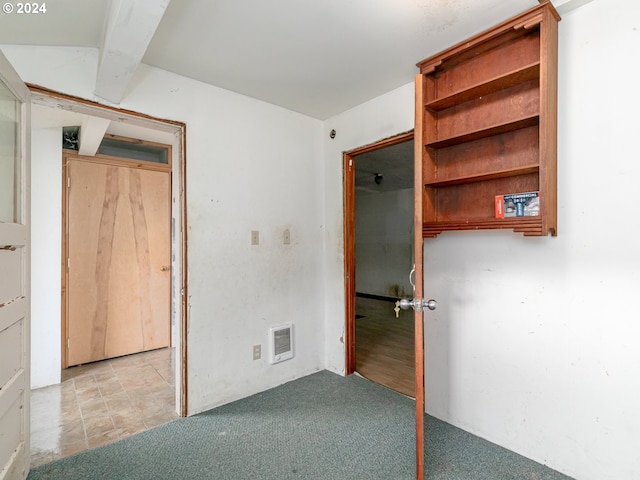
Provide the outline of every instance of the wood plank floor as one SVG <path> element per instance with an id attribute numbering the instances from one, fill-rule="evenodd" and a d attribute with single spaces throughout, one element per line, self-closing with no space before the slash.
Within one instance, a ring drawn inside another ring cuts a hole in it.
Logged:
<path id="1" fill-rule="evenodd" d="M 393 309 L 394 304 L 390 302 L 366 298 L 356 297 L 356 315 L 362 317 L 356 319 L 356 372 L 370 380 L 411 397 L 415 397 L 414 334 L 414 319 L 413 310 L 400 312 L 400 318 L 396 319 Z"/>

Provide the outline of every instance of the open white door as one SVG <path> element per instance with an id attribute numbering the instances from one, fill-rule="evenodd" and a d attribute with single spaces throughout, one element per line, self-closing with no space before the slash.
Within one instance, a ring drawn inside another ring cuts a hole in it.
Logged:
<path id="1" fill-rule="evenodd" d="M 30 449 L 29 435 L 30 421 L 30 310 L 29 193 L 30 101 L 29 91 L 5 57 L 0 52 L 0 480 L 25 479 L 29 471 Z"/>

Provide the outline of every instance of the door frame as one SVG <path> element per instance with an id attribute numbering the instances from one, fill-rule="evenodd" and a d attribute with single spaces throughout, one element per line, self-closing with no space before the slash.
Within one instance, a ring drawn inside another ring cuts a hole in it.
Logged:
<path id="1" fill-rule="evenodd" d="M 173 150 L 173 158 L 171 163 L 172 185 L 172 196 L 178 204 L 172 215 L 176 223 L 173 227 L 172 240 L 172 256 L 175 251 L 175 258 L 172 262 L 176 271 L 174 277 L 176 284 L 172 286 L 172 303 L 177 311 L 174 317 L 178 323 L 179 371 L 179 387 L 177 413 L 184 417 L 188 415 L 188 322 L 188 303 L 187 222 L 186 199 L 187 192 L 186 175 L 186 126 L 184 122 L 159 118 L 133 111 L 101 104 L 75 96 L 66 94 L 33 84 L 27 84 L 31 94 L 32 103 L 53 108 L 60 108 L 80 113 L 172 133 L 178 138 Z"/>
<path id="2" fill-rule="evenodd" d="M 355 250 L 355 164 L 357 156 L 414 139 L 414 129 L 358 148 L 344 152 L 343 157 L 344 227 L 344 259 L 345 281 L 345 331 L 344 335 L 345 353 L 345 375 L 354 374 L 356 367 L 355 303 L 356 293 Z"/>

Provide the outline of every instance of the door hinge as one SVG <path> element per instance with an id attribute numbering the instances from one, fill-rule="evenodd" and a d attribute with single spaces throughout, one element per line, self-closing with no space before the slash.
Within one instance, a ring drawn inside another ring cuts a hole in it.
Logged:
<path id="1" fill-rule="evenodd" d="M 70 188 L 70 177 L 67 177 L 67 188 Z"/>

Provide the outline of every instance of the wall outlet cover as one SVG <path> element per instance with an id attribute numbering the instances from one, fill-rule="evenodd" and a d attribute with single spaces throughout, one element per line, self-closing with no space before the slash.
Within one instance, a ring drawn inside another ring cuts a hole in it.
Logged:
<path id="1" fill-rule="evenodd" d="M 254 345 L 253 348 L 253 360 L 257 360 L 261 358 L 261 345 Z"/>

